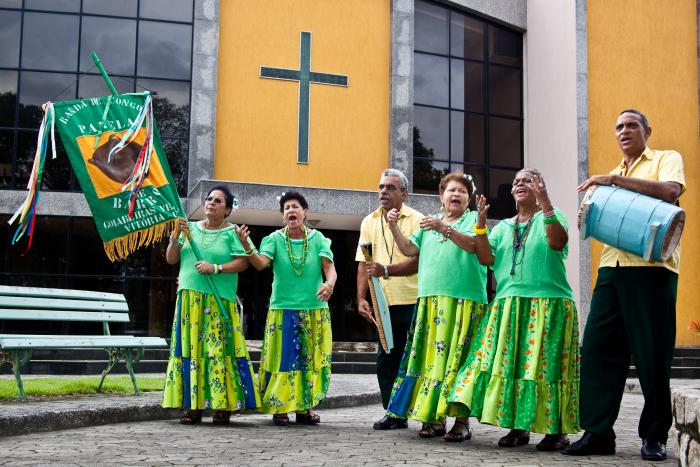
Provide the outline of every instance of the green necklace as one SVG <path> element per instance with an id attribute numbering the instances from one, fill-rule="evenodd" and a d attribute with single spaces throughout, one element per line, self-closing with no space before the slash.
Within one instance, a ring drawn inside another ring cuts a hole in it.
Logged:
<path id="1" fill-rule="evenodd" d="M 294 256 L 291 244 L 291 240 L 289 234 L 289 228 L 285 227 L 284 234 L 286 242 L 286 247 L 291 265 L 295 275 L 299 278 L 303 273 L 304 266 L 308 248 L 308 236 L 306 226 L 303 227 L 304 232 L 303 245 L 301 257 Z M 301 267 L 297 268 L 297 260 L 299 263 Z"/>
<path id="2" fill-rule="evenodd" d="M 512 248 L 512 265 L 510 275 L 514 276 L 516 272 L 516 265 L 520 264 L 524 261 L 525 251 L 525 244 L 532 225 L 533 219 L 537 212 L 534 212 L 521 231 L 518 221 L 518 215 L 514 218 Z M 518 260 L 518 253 L 522 251 L 519 262 Z"/>
<path id="3" fill-rule="evenodd" d="M 203 235 L 202 242 L 202 248 L 207 249 L 216 243 L 218 239 L 222 229 L 226 221 L 224 221 L 217 229 L 213 229 L 209 228 L 208 221 L 204 221 L 204 227 L 202 230 Z M 216 233 L 213 233 L 212 230 L 216 230 Z"/>

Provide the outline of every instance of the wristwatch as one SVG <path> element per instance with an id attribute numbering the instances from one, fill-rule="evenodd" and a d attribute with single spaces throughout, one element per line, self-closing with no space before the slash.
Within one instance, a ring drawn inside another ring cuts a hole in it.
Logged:
<path id="1" fill-rule="evenodd" d="M 389 279 L 389 275 L 388 266 L 386 265 L 384 265 L 384 273 L 383 278 L 385 279 Z"/>

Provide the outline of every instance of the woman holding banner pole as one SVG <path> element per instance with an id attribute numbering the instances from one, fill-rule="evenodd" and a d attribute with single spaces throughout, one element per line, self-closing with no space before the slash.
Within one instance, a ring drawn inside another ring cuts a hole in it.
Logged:
<path id="1" fill-rule="evenodd" d="M 308 211 L 308 203 L 302 195 L 296 192 L 286 192 L 279 200 L 280 209 L 285 226 L 262 239 L 259 252 L 251 243 L 247 226 L 240 226 L 239 236 L 252 265 L 258 270 L 272 266 L 274 279 L 266 323 L 258 378 L 263 413 L 272 414 L 275 425 L 284 426 L 289 424 L 288 413 L 296 413 L 296 422 L 309 425 L 319 424 L 321 418 L 311 410 L 325 398 L 330 381 L 332 345 L 331 325 L 328 301 L 332 295 L 337 278 L 330 247 L 331 243 L 320 231 L 307 228 L 304 224 Z"/>
<path id="2" fill-rule="evenodd" d="M 410 418 L 424 422 L 418 436 L 425 438 L 443 436 L 445 441 L 463 441 L 471 438 L 467 411 L 457 407 L 448 407 L 447 399 L 459 369 L 469 350 L 471 339 L 484 312 L 486 301 L 486 268 L 480 265 L 474 251 L 473 227 L 476 221 L 476 213 L 468 208 L 470 198 L 474 195 L 475 187 L 471 176 L 456 172 L 444 176 L 439 184 L 442 214 L 438 216 L 427 216 L 421 219 L 419 228 L 409 239 L 403 235 L 397 225 L 399 214 L 395 208 L 387 214 L 388 223 L 397 245 L 403 254 L 409 257 L 419 255 L 418 274 L 418 301 L 399 370 L 387 411 L 388 416 L 396 418 Z M 445 432 L 446 416 L 456 416 L 455 423 L 449 432 Z"/>
<path id="3" fill-rule="evenodd" d="M 180 264 L 178 288 L 169 359 L 162 406 L 168 408 L 183 408 L 187 411 L 180 419 L 181 424 L 195 424 L 201 422 L 203 409 L 214 409 L 213 424 L 228 424 L 231 412 L 260 407 L 260 402 L 236 303 L 238 273 L 247 269 L 249 263 L 238 237 L 235 226 L 226 220 L 233 208 L 234 196 L 225 186 L 215 186 L 208 194 L 204 203 L 206 219 L 199 222 L 188 222 L 182 218 L 180 225 L 183 235 L 172 235 L 166 253 L 167 264 Z M 196 254 L 202 255 L 197 261 Z"/>

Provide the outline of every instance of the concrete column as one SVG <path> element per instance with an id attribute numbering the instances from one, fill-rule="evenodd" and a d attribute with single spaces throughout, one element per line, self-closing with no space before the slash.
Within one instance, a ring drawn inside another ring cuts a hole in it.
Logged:
<path id="1" fill-rule="evenodd" d="M 214 155 L 215 141 L 218 63 L 219 22 L 220 6 L 220 0 L 195 0 L 195 7 L 193 33 L 193 51 L 192 66 L 190 135 L 188 173 L 188 192 L 196 186 L 199 180 L 213 178 L 214 172 Z"/>
<path id="2" fill-rule="evenodd" d="M 413 190 L 413 104 L 414 100 L 413 89 L 414 59 L 414 0 L 392 0 L 391 21 L 392 30 L 391 91 L 390 142 L 390 155 L 388 163 L 391 167 L 398 169 L 405 173 L 409 181 L 409 191 Z"/>

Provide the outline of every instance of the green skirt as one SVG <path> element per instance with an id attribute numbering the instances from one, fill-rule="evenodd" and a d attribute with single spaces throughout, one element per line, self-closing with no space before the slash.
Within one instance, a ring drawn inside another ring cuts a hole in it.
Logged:
<path id="1" fill-rule="evenodd" d="M 401 418 L 409 418 L 428 423 L 443 422 L 447 416 L 468 416 L 468 412 L 457 406 L 448 407 L 447 400 L 459 370 L 467 355 L 472 338 L 484 313 L 485 305 L 474 301 L 441 296 L 432 296 L 419 299 L 407 340 L 406 346 L 387 410 L 389 416 Z"/>
<path id="2" fill-rule="evenodd" d="M 180 290 L 177 296 L 175 317 L 172 330 L 170 355 L 167 370 L 162 406 L 166 408 L 205 409 L 237 411 L 245 409 L 254 409 L 260 406 L 260 401 L 246 343 L 242 331 L 239 314 L 235 302 L 222 299 L 232 322 L 221 318 L 216 300 L 212 295 L 192 290 Z"/>
<path id="3" fill-rule="evenodd" d="M 259 373 L 259 390 L 262 400 L 261 412 L 271 414 L 297 412 L 302 414 L 325 399 L 330 382 L 332 350 L 332 338 L 330 316 L 328 308 L 305 310 L 290 310 L 270 309 L 267 316 Z"/>
<path id="4" fill-rule="evenodd" d="M 574 433 L 579 432 L 579 348 L 577 311 L 573 301 L 563 298 L 540 299 L 515 297 L 509 297 L 493 301 L 488 314 L 481 323 L 465 365 L 461 369 L 448 400 L 451 406 L 467 408 L 480 422 L 512 429 L 518 429 L 545 434 Z"/>

